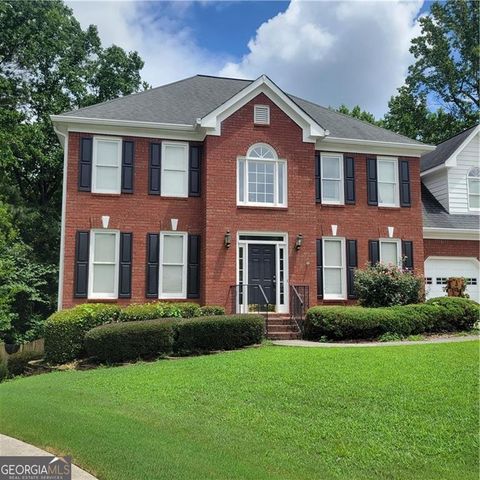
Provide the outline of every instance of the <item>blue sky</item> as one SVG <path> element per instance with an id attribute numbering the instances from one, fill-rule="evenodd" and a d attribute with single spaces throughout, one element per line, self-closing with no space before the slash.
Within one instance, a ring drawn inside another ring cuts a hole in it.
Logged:
<path id="1" fill-rule="evenodd" d="M 106 45 L 114 43 L 128 50 L 137 50 L 145 61 L 143 76 L 151 85 L 156 86 L 199 73 L 246 78 L 256 78 L 264 72 L 286 91 L 326 106 L 338 106 L 343 103 L 351 107 L 357 104 L 379 116 L 385 113 L 389 99 L 403 83 L 408 67 L 412 61 L 409 49 L 411 39 L 419 34 L 418 16 L 428 11 L 429 3 L 422 0 L 344 1 L 249 1 L 239 2 L 181 1 L 167 2 L 66 0 L 83 27 L 93 23 L 97 25 L 102 42 Z"/>

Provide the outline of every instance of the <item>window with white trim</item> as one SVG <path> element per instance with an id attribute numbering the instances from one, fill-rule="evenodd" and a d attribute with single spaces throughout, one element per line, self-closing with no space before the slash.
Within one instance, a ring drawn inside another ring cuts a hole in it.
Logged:
<path id="1" fill-rule="evenodd" d="M 280 160 L 273 148 L 265 144 L 254 144 L 248 151 L 246 157 L 239 157 L 237 161 L 237 204 L 242 205 L 265 206 L 274 206 L 285 207 L 287 203 L 287 165 L 285 160 Z"/>
<path id="2" fill-rule="evenodd" d="M 378 196 L 378 205 L 388 207 L 399 207 L 399 190 L 398 167 L 398 159 L 391 157 L 377 157 L 377 174 Z"/>
<path id="3" fill-rule="evenodd" d="M 160 232 L 160 266 L 159 297 L 164 299 L 171 298 L 186 298 L 187 278 L 187 234 L 182 232 Z"/>
<path id="4" fill-rule="evenodd" d="M 265 125 L 269 125 L 270 123 L 270 107 L 267 105 L 254 105 L 254 123 L 256 124 Z"/>
<path id="5" fill-rule="evenodd" d="M 467 176 L 468 196 L 468 200 L 469 210 L 480 211 L 480 167 L 475 167 L 470 169 Z"/>
<path id="6" fill-rule="evenodd" d="M 401 244 L 400 240 L 396 239 L 380 239 L 379 242 L 380 258 L 380 262 L 386 265 L 390 265 L 401 266 Z"/>
<path id="7" fill-rule="evenodd" d="M 323 244 L 322 252 L 323 256 L 323 295 L 324 299 L 346 299 L 346 270 L 345 247 L 345 241 L 343 238 L 331 237 L 331 238 L 322 238 Z"/>
<path id="8" fill-rule="evenodd" d="M 90 250 L 89 273 L 89 291 L 88 298 L 97 299 L 118 299 L 119 244 L 119 231 L 113 230 L 92 230 L 90 237 Z"/>
<path id="9" fill-rule="evenodd" d="M 162 159 L 161 163 L 162 167 L 161 176 L 161 195 L 175 197 L 188 197 L 188 143 L 182 142 L 162 142 Z"/>
<path id="10" fill-rule="evenodd" d="M 122 140 L 120 139 L 105 137 L 94 137 L 93 142 L 93 154 L 92 158 L 93 162 L 92 179 L 92 192 L 97 193 L 101 193 L 120 194 L 121 190 L 121 167 L 122 145 Z"/>
<path id="11" fill-rule="evenodd" d="M 333 154 L 321 153 L 321 189 L 322 203 L 327 204 L 344 204 L 344 196 L 343 192 L 344 188 L 343 179 L 343 155 L 339 154 Z"/>

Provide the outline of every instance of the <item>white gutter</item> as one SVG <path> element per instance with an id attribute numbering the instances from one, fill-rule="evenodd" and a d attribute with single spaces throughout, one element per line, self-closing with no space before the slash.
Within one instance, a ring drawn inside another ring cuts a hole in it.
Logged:
<path id="1" fill-rule="evenodd" d="M 463 240 L 469 240 L 480 241 L 480 232 L 476 229 L 466 229 L 446 228 L 424 227 L 423 230 L 423 235 L 424 239 L 440 239 Z"/>
<path id="2" fill-rule="evenodd" d="M 60 258 L 59 267 L 58 288 L 57 309 L 61 311 L 63 303 L 63 292 L 64 270 L 65 235 L 66 207 L 67 181 L 67 172 L 68 150 L 68 133 L 63 133 L 54 126 L 54 130 L 58 137 L 63 137 L 64 158 L 63 167 L 62 203 L 61 220 Z"/>
<path id="3" fill-rule="evenodd" d="M 398 142 L 377 141 L 371 140 L 356 139 L 346 138 L 342 138 L 329 136 L 321 140 L 322 142 L 329 143 L 341 143 L 353 145 L 375 145 L 381 147 L 400 147 L 406 149 L 419 150 L 423 150 L 427 152 L 435 150 L 436 146 L 432 145 L 422 144 L 413 144 Z"/>

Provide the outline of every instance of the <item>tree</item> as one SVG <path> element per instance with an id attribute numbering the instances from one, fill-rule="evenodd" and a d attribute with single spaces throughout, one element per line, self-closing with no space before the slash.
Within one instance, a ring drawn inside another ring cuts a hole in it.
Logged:
<path id="1" fill-rule="evenodd" d="M 0 3 L 0 200 L 6 203 L 23 244 L 28 247 L 31 260 L 47 267 L 56 266 L 58 262 L 59 228 L 61 204 L 63 153 L 50 121 L 49 116 L 132 93 L 148 86 L 141 81 L 140 72 L 144 64 L 137 52 L 126 52 L 118 46 L 102 47 L 96 27 L 92 25 L 83 30 L 70 9 L 60 0 L 38 0 L 34 2 L 26 0 L 5 0 Z M 57 283 L 53 281 L 42 287 L 50 298 L 54 298 Z"/>
<path id="2" fill-rule="evenodd" d="M 477 78 L 480 66 L 479 17 L 478 1 L 474 0 L 451 0 L 444 2 L 436 2 L 431 5 L 429 14 L 420 18 L 421 34 L 412 41 L 410 50 L 416 61 L 410 66 L 405 85 L 400 88 L 398 94 L 389 101 L 389 111 L 385 118 L 385 126 L 405 135 L 430 143 L 439 143 L 478 121 L 480 102 L 480 85 Z M 435 111 L 430 111 L 429 104 Z"/>
<path id="3" fill-rule="evenodd" d="M 375 119 L 374 115 L 371 113 L 361 109 L 359 105 L 357 105 L 350 110 L 346 105 L 342 104 L 336 111 L 343 114 L 348 115 L 354 118 L 376 125 L 380 125 L 381 122 Z"/>

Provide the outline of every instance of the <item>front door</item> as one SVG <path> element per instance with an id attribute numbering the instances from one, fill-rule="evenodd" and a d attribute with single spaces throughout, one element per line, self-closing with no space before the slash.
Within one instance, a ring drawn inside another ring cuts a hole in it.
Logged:
<path id="1" fill-rule="evenodd" d="M 253 244 L 248 245 L 248 283 L 251 285 L 259 285 L 263 288 L 269 304 L 273 307 L 276 303 L 276 281 L 275 274 L 276 268 L 275 253 L 276 249 L 275 245 Z M 250 287 L 248 294 L 248 303 L 251 304 L 265 306 L 265 300 L 259 288 Z"/>

